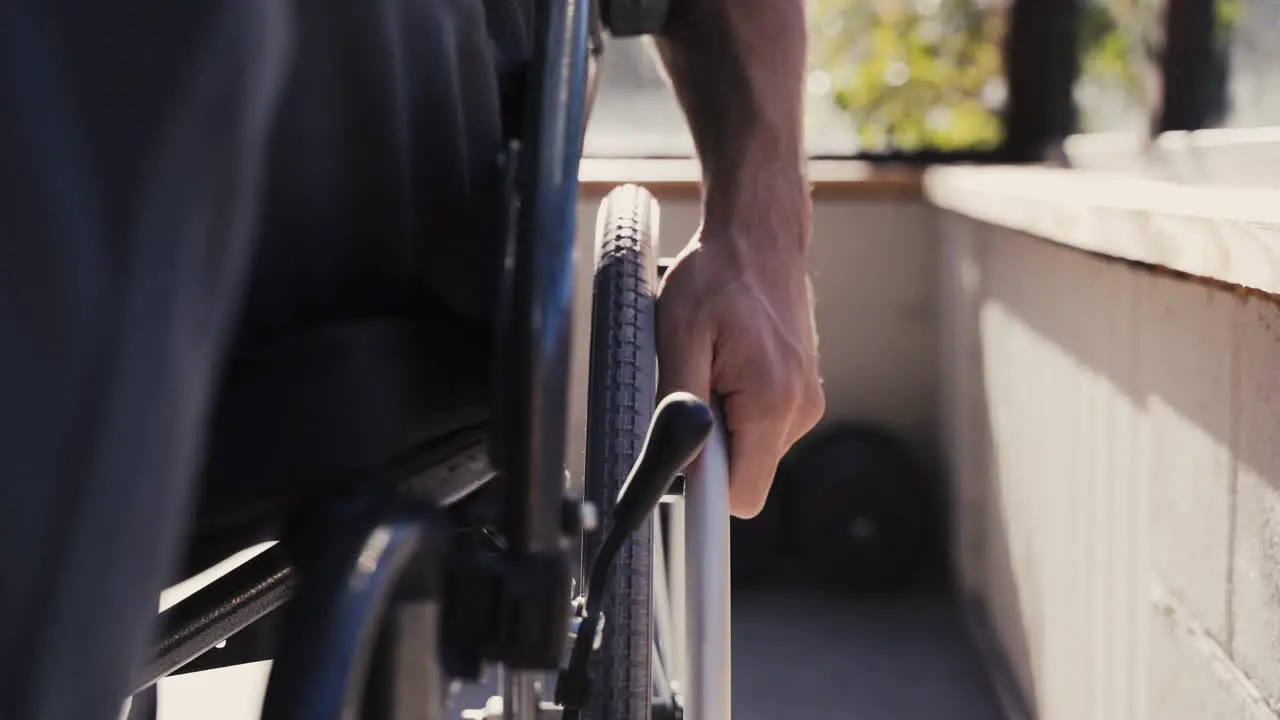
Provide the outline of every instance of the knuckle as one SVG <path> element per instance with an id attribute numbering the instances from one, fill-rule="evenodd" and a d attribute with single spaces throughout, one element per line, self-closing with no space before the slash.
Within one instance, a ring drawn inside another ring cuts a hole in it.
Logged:
<path id="1" fill-rule="evenodd" d="M 746 394 L 750 396 L 753 409 L 761 416 L 761 420 L 776 420 L 784 413 L 790 412 L 797 400 L 796 391 L 791 378 L 784 373 L 764 372 L 758 374 L 745 383 Z"/>
<path id="2" fill-rule="evenodd" d="M 773 402 L 769 403 L 777 408 L 793 405 L 797 397 L 797 390 L 799 389 L 792 376 L 784 373 L 776 373 L 770 375 L 767 382 L 762 389 L 765 395 Z"/>

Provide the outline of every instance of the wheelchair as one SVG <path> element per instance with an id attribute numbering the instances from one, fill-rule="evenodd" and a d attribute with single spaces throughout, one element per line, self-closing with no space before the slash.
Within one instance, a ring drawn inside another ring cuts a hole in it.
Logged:
<path id="1" fill-rule="evenodd" d="M 502 694 L 461 717 L 533 720 L 729 719 L 729 530 L 726 447 L 715 408 L 681 392 L 657 402 L 654 324 L 657 279 L 657 203 L 644 189 L 627 185 L 612 192 L 601 206 L 595 250 L 584 498 L 569 493 L 565 460 L 578 161 L 605 33 L 638 36 L 660 28 L 666 7 L 642 0 L 537 0 L 520 135 L 503 156 L 506 233 L 491 387 L 477 388 L 458 367 L 483 360 L 468 356 L 444 358 L 421 325 L 399 320 L 328 329 L 232 365 L 215 415 L 208 483 L 234 475 L 243 491 L 223 493 L 223 523 L 205 529 L 189 551 L 188 571 L 204 570 L 253 546 L 266 547 L 159 615 L 159 639 L 135 682 L 129 717 L 155 715 L 155 685 L 161 678 L 270 659 L 272 664 L 261 716 L 269 720 L 440 720 L 452 687 L 500 671 Z M 333 491 L 304 497 L 295 483 L 320 477 Z M 694 478 L 677 475 L 698 452 L 703 455 Z"/>

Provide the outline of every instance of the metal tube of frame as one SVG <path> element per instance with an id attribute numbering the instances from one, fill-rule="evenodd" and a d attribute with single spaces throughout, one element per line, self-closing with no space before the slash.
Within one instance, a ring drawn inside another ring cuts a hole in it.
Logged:
<path id="1" fill-rule="evenodd" d="M 717 428 L 704 449 L 697 470 L 685 487 L 688 537 L 686 541 L 687 583 L 688 673 L 686 677 L 684 718 L 692 720 L 729 720 L 731 713 L 731 663 L 730 542 L 727 445 L 722 415 L 717 413 Z"/>
<path id="2" fill-rule="evenodd" d="M 277 546 L 267 550 L 236 567 L 192 595 L 161 614 L 162 637 L 134 684 L 133 692 L 139 692 L 198 657 L 221 641 L 241 631 L 281 606 L 293 595 L 298 580 L 282 549 Z"/>
<path id="3" fill-rule="evenodd" d="M 571 343 L 574 266 L 574 232 L 577 202 L 577 179 L 585 122 L 590 23 L 589 0 L 551 0 L 534 4 L 536 33 L 533 70 L 528 89 L 529 117 L 517 170 L 523 194 L 519 199 L 517 231 L 511 274 L 512 292 L 509 334 L 499 356 L 514 375 L 503 384 L 504 402 L 509 402 L 500 443 L 507 486 L 505 536 L 514 553 L 561 553 L 561 505 L 563 498 L 563 453 L 567 422 L 568 368 Z"/>
<path id="4" fill-rule="evenodd" d="M 687 619 L 686 531 L 687 532 L 685 500 L 682 496 L 672 499 L 668 509 L 670 525 L 668 535 L 669 540 L 668 565 L 672 610 L 672 629 L 675 640 L 671 649 L 672 667 L 669 672 L 678 683 L 683 693 L 688 676 Z"/>
<path id="5" fill-rule="evenodd" d="M 526 671 L 514 671 L 508 670 L 503 673 L 503 720 L 537 720 L 539 700 L 538 674 Z"/>
<path id="6" fill-rule="evenodd" d="M 416 517 L 385 522 L 362 532 L 343 533 L 328 541 L 314 560 L 303 564 L 297 591 L 281 634 L 278 654 L 272 667 L 260 717 L 276 720 L 356 717 L 363 698 L 369 663 L 372 658 L 377 632 L 400 578 L 424 543 L 424 524 Z"/>

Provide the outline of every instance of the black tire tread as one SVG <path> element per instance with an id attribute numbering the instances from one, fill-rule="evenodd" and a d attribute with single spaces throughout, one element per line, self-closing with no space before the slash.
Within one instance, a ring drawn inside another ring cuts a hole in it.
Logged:
<path id="1" fill-rule="evenodd" d="M 593 286 L 591 350 L 587 422 L 586 495 L 599 508 L 607 529 L 617 495 L 642 447 L 655 404 L 657 370 L 655 338 L 656 280 L 656 202 L 648 192 L 632 184 L 615 189 L 603 201 L 598 220 L 595 272 Z M 650 673 L 652 630 L 651 604 L 652 520 L 623 547 L 614 566 L 603 610 L 606 619 L 602 645 L 594 656 L 591 671 L 593 693 L 583 716 L 589 720 L 649 720 L 652 691 Z M 585 557 L 593 559 L 602 534 L 598 532 L 585 540 Z"/>

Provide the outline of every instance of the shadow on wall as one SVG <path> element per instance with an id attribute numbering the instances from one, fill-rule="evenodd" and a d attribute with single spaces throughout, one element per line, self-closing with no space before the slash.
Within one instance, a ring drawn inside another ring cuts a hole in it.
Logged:
<path id="1" fill-rule="evenodd" d="M 1121 704 L 1132 717 L 1163 717 L 1180 704 L 1199 705 L 1188 683 L 1169 682 L 1169 674 L 1188 673 L 1166 627 L 1150 619 L 1152 583 L 1175 600 L 1199 631 L 1205 633 L 1274 701 L 1280 694 L 1280 636 L 1276 632 L 1280 495 L 1280 312 L 1276 300 L 986 226 L 982 232 L 978 358 L 981 400 L 993 397 L 973 431 L 987 449 L 987 507 L 984 517 L 988 617 L 1031 706 L 1095 712 L 1100 704 Z M 1081 663 L 1102 663 L 1102 672 L 1075 673 Z"/>
<path id="2" fill-rule="evenodd" d="M 1016 546 L 1009 531 L 995 451 L 986 379 L 990 368 L 984 357 L 981 326 L 988 293 L 983 275 L 985 247 L 976 222 L 955 216 L 940 216 L 942 243 L 938 282 L 939 302 L 941 422 L 951 507 L 952 566 L 964 611 L 975 628 L 979 649 L 992 673 L 995 689 L 1007 717 L 1014 719 L 1030 717 L 1026 707 L 1036 707 L 1036 691 L 1030 646 L 1025 633 L 1024 604 L 1010 554 Z"/>
<path id="3" fill-rule="evenodd" d="M 1035 677 L 1030 671 L 1033 660 L 1023 621 L 1023 601 L 1013 568 L 1013 550 L 1003 500 L 1001 496 L 993 437 L 991 427 L 984 374 L 978 374 L 975 389 L 978 399 L 974 407 L 979 455 L 975 469 L 993 503 L 981 515 L 980 542 L 984 551 L 979 570 L 987 587 L 1000 589 L 995 595 L 988 595 L 985 608 L 970 592 L 962 593 L 963 609 L 977 626 L 978 649 L 991 669 L 996 692 L 1006 716 L 1011 720 L 1034 717 L 1029 708 L 1038 707 Z M 979 342 L 977 359 L 981 363 L 983 356 Z"/>
<path id="4" fill-rule="evenodd" d="M 1110 541 L 1095 534 L 1108 528 L 1088 527 L 1072 510 L 1092 502 L 1092 484 L 1107 475 L 1106 465 L 1117 461 L 1110 452 L 1088 455 L 1075 449 L 1096 433 L 1109 436 L 1118 448 L 1132 445 L 1133 424 L 1111 423 L 1106 386 L 1121 388 L 1128 396 L 1121 405 L 1140 406 L 1142 393 L 1135 385 L 1133 354 L 1118 338 L 1132 339 L 1133 275 L 1123 266 L 999 228 L 988 228 L 983 250 L 984 294 L 980 316 L 980 346 L 991 498 L 987 510 L 987 611 L 1009 664 L 1030 708 L 1054 707 L 1063 688 L 1054 686 L 1057 667 L 1079 659 L 1075 673 L 1087 676 L 1085 660 L 1095 654 L 1087 645 L 1098 640 L 1089 621 L 1097 621 L 1089 594 L 1096 545 Z M 1067 615 L 1082 621 L 1072 638 L 1058 627 Z"/>

